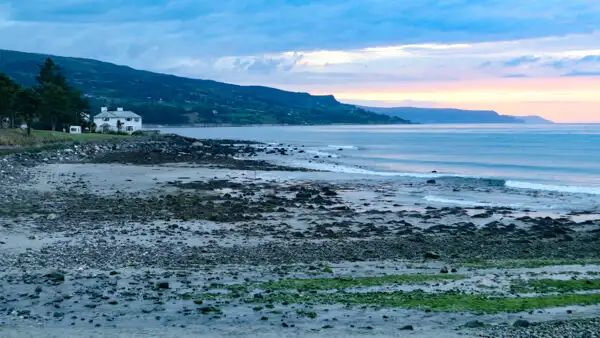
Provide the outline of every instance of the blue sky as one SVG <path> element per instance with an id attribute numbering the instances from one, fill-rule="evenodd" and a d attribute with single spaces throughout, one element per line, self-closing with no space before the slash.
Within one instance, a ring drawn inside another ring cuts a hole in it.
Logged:
<path id="1" fill-rule="evenodd" d="M 578 120 L 594 119 L 590 95 L 562 93 L 562 87 L 595 86 L 600 73 L 600 1 L 586 0 L 502 0 L 428 0 L 414 1 L 392 0 L 237 0 L 202 1 L 182 0 L 99 0 L 0 0 L 0 48 L 93 58 L 143 69 L 242 84 L 259 84 L 315 93 L 331 93 L 348 102 L 374 102 L 380 105 L 399 105 L 406 102 L 429 106 L 502 107 L 515 114 L 530 111 L 533 103 L 563 102 L 565 109 L 575 109 L 573 105 L 585 105 L 589 111 Z M 529 96 L 513 92 L 502 95 L 509 88 L 529 88 Z"/>

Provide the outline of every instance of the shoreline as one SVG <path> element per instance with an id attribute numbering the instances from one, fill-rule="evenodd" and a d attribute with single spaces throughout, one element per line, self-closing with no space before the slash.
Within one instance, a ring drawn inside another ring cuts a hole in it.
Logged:
<path id="1" fill-rule="evenodd" d="M 238 334 L 257 334 L 351 336 L 365 333 L 386 335 L 399 334 L 454 336 L 458 327 L 464 335 L 525 337 L 532 332 L 545 336 L 598 330 L 595 320 L 600 316 L 600 218 L 595 209 L 575 214 L 558 211 L 552 215 L 515 208 L 488 206 L 443 206 L 423 200 L 422 196 L 457 188 L 456 184 L 429 184 L 426 179 L 359 179 L 352 175 L 299 168 L 272 158 L 294 158 L 298 146 L 270 146 L 250 141 L 200 140 L 170 135 L 73 145 L 57 150 L 0 156 L 0 223 L 0 266 L 0 324 L 5 327 L 86 330 L 108 327 L 129 330 L 141 324 L 157 330 L 168 326 L 181 335 L 202 326 L 226 336 L 228 327 L 239 327 Z M 536 198 L 557 198 L 552 194 L 537 194 Z M 528 322 L 518 327 L 512 325 L 520 319 Z M 473 296 L 482 297 L 479 301 L 468 302 Z"/>

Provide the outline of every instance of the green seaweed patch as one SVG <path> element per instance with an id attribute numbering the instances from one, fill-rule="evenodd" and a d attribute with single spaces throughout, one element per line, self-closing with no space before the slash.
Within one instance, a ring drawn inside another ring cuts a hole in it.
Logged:
<path id="1" fill-rule="evenodd" d="M 563 259 L 532 259 L 534 260 L 525 259 L 523 260 L 496 260 L 492 261 L 478 260 L 474 260 L 461 264 L 463 267 L 482 268 L 532 268 L 536 268 L 550 266 L 581 265 L 600 265 L 600 260 L 594 259 L 581 259 L 577 260 Z"/>
<path id="2" fill-rule="evenodd" d="M 390 292 L 352 293 L 345 292 L 329 293 L 312 293 L 302 294 L 282 293 L 270 294 L 266 300 L 277 303 L 323 305 L 344 304 L 348 306 L 366 306 L 413 309 L 425 311 L 447 312 L 498 313 L 505 312 L 519 312 L 532 310 L 575 305 L 591 305 L 600 304 L 600 294 L 578 294 L 548 295 L 533 297 L 518 297 L 513 298 L 497 297 L 481 294 L 463 294 L 455 291 L 442 293 L 428 293 L 421 291 L 411 292 Z M 249 302 L 254 301 L 249 298 Z"/>
<path id="3" fill-rule="evenodd" d="M 600 279 L 576 279 L 566 280 L 544 279 L 536 279 L 525 281 L 521 280 L 512 283 L 511 287 L 511 291 L 516 292 L 523 293 L 527 292 L 544 293 L 556 292 L 565 293 L 577 291 L 583 291 L 600 290 Z"/>
<path id="4" fill-rule="evenodd" d="M 401 275 L 393 275 L 370 277 L 349 277 L 327 278 L 299 279 L 284 279 L 273 282 L 262 283 L 258 287 L 264 290 L 295 290 L 304 291 L 327 290 L 341 290 L 356 287 L 368 287 L 395 284 L 418 284 L 437 281 L 451 281 L 464 279 L 464 275 L 436 274 L 432 275 L 420 274 L 405 274 Z"/>

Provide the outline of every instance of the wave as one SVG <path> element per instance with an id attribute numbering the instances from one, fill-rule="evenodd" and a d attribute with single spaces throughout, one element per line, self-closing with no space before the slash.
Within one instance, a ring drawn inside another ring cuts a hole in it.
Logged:
<path id="1" fill-rule="evenodd" d="M 359 148 L 357 146 L 349 145 L 328 145 L 329 148 L 342 149 L 354 150 L 358 150 Z"/>
<path id="2" fill-rule="evenodd" d="M 356 174 L 380 176 L 393 177 L 408 177 L 428 179 L 461 179 L 496 182 L 495 180 L 472 176 L 461 175 L 455 174 L 433 173 L 398 172 L 390 172 L 376 171 L 331 163 L 305 162 L 295 161 L 294 165 L 309 169 L 341 173 Z M 503 184 L 504 180 L 499 180 Z"/>
<path id="3" fill-rule="evenodd" d="M 334 154 L 328 153 L 323 151 L 315 150 L 307 150 L 306 153 L 313 155 L 314 155 L 325 157 L 338 158 L 341 156 Z"/>
<path id="4" fill-rule="evenodd" d="M 591 187 L 571 186 L 567 186 L 551 185 L 532 183 L 528 182 L 514 181 L 506 181 L 505 186 L 513 188 L 524 189 L 549 191 L 571 193 L 578 193 L 587 194 L 600 195 L 600 187 Z"/>
<path id="5" fill-rule="evenodd" d="M 501 204 L 489 202 L 480 202 L 465 200 L 459 200 L 449 199 L 441 197 L 431 196 L 424 196 L 424 200 L 431 202 L 435 202 L 440 203 L 458 205 L 462 206 L 481 207 L 513 207 L 517 208 L 523 206 L 520 204 Z"/>

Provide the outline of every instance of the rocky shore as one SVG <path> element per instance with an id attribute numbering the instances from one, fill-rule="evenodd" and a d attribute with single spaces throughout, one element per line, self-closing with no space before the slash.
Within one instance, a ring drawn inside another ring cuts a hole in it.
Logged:
<path id="1" fill-rule="evenodd" d="M 600 337 L 597 319 L 600 315 L 600 210 L 550 216 L 530 210 L 486 206 L 476 207 L 438 206 L 394 200 L 395 193 L 411 194 L 430 189 L 457 189 L 424 181 L 379 180 L 359 181 L 354 177 L 275 164 L 265 158 L 303 153 L 301 146 L 277 146 L 226 140 L 201 140 L 167 135 L 94 143 L 68 144 L 49 150 L 23 152 L 0 157 L 0 331 L 13 338 L 20 328 L 71 330 L 77 332 L 123 329 L 122 334 L 138 327 L 166 329 L 179 336 L 202 329 L 215 335 L 348 336 L 367 334 L 424 336 L 555 337 Z"/>

